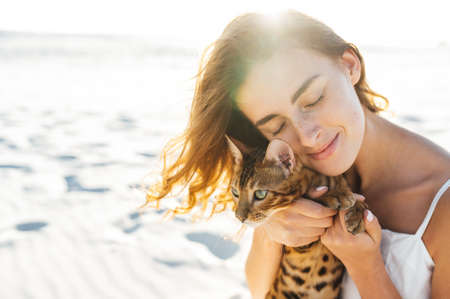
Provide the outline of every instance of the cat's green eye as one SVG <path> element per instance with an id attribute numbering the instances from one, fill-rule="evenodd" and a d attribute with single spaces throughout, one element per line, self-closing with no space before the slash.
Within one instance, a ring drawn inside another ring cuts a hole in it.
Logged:
<path id="1" fill-rule="evenodd" d="M 235 188 L 231 188 L 231 191 L 234 197 L 238 198 L 239 196 L 239 194 Z"/>
<path id="2" fill-rule="evenodd" d="M 254 193 L 254 195 L 255 199 L 260 200 L 264 199 L 266 196 L 268 192 L 267 190 L 256 190 Z"/>

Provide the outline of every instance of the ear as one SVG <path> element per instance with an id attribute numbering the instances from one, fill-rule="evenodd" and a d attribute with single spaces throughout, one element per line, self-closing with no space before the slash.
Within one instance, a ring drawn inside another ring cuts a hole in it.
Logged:
<path id="1" fill-rule="evenodd" d="M 288 143 L 280 139 L 273 139 L 269 144 L 266 150 L 264 161 L 273 161 L 282 168 L 285 175 L 287 177 L 292 174 L 296 162 L 295 160 L 294 153 L 292 149 Z"/>
<path id="2" fill-rule="evenodd" d="M 345 70 L 347 72 L 352 83 L 354 85 L 359 81 L 361 73 L 361 63 L 359 59 L 355 53 L 352 49 L 349 49 L 345 50 L 340 59 L 341 63 Z"/>
<path id="3" fill-rule="evenodd" d="M 241 164 L 243 157 L 241 152 L 237 146 L 231 139 L 231 138 L 226 135 L 225 134 L 226 141 L 228 145 L 228 147 L 233 157 L 234 161 L 237 165 Z"/>

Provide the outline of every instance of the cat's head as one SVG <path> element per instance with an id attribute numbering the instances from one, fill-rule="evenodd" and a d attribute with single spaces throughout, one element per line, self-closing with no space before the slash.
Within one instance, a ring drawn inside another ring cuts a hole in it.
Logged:
<path id="1" fill-rule="evenodd" d="M 279 209 L 288 205 L 294 200 L 295 186 L 290 179 L 295 172 L 299 171 L 301 164 L 297 161 L 292 149 L 289 144 L 279 139 L 275 139 L 271 141 L 266 149 L 254 149 L 250 150 L 243 148 L 241 144 L 226 136 L 229 150 L 233 158 L 233 166 L 231 184 L 231 192 L 236 205 L 235 215 L 240 221 L 253 227 L 255 227 L 263 223 L 268 217 Z"/>

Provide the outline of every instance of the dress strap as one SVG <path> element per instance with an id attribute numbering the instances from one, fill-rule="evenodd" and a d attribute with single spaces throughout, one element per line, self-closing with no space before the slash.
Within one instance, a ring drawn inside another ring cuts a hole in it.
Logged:
<path id="1" fill-rule="evenodd" d="M 435 196 L 424 219 L 422 223 L 415 234 L 417 237 L 421 238 L 430 220 L 436 206 L 439 200 L 443 193 L 447 190 L 450 185 L 450 180 L 449 178 L 439 190 Z"/>

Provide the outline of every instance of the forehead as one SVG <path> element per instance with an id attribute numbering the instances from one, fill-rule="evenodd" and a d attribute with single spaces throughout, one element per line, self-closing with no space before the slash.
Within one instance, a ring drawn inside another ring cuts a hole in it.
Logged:
<path id="1" fill-rule="evenodd" d="M 274 101 L 290 101 L 291 97 L 304 81 L 314 75 L 319 74 L 325 75 L 329 72 L 332 65 L 330 59 L 314 51 L 296 48 L 281 48 L 268 59 L 254 64 L 249 70 L 244 81 L 239 88 L 236 96 L 238 105 L 243 112 L 251 119 L 251 111 L 258 107 L 263 107 L 268 103 L 271 107 L 271 113 L 277 113 L 273 104 Z"/>

